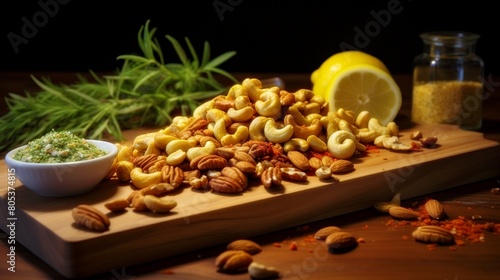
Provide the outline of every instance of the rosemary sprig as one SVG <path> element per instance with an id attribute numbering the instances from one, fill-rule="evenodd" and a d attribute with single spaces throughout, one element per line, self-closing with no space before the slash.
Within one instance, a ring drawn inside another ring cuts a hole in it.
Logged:
<path id="1" fill-rule="evenodd" d="M 166 37 L 178 56 L 180 63 L 166 63 L 159 43 L 155 36 L 156 28 L 150 29 L 148 20 L 139 30 L 137 38 L 142 55 L 132 54 L 121 55 L 117 59 L 123 62 L 121 68 L 111 75 L 99 76 L 90 69 L 91 82 L 80 75 L 76 83 L 68 85 L 52 83 L 48 78 L 38 79 L 32 75 L 33 80 L 41 89 L 35 94 L 26 92 L 24 96 L 18 94 L 10 93 L 6 100 L 9 111 L 0 118 L 0 148 L 1 152 L 26 143 L 52 130 L 67 130 L 81 137 L 97 139 L 110 135 L 117 140 L 123 140 L 122 130 L 144 126 L 162 126 L 171 122 L 173 112 L 188 116 L 202 102 L 224 92 L 225 88 L 215 76 L 225 77 L 232 82 L 238 82 L 231 74 L 218 67 L 237 53 L 233 51 L 224 53 L 211 60 L 209 43 L 205 41 L 202 55 L 200 59 L 189 39 L 185 38 L 188 53 L 176 39 L 168 35 Z"/>

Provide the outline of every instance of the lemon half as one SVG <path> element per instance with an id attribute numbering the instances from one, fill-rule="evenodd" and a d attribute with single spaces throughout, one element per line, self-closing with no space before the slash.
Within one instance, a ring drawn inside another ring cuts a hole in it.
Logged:
<path id="1" fill-rule="evenodd" d="M 329 83 L 326 88 L 326 94 L 329 98 L 330 111 L 336 111 L 340 108 L 347 110 L 352 110 L 356 115 L 363 111 L 368 111 L 371 117 L 377 118 L 383 126 L 394 120 L 398 113 L 402 103 L 401 93 L 398 86 L 390 74 L 374 66 L 361 64 L 362 65 L 353 66 L 342 71 L 333 79 Z"/>
<path id="2" fill-rule="evenodd" d="M 340 108 L 353 111 L 357 114 L 362 111 L 368 111 L 372 117 L 377 118 L 384 125 L 394 120 L 401 106 L 402 99 L 400 90 L 384 63 L 376 57 L 360 51 L 353 50 L 336 53 L 323 62 L 319 68 L 312 73 L 311 78 L 313 85 L 312 89 L 314 93 L 323 97 L 328 101 L 331 111 L 336 111 Z"/>

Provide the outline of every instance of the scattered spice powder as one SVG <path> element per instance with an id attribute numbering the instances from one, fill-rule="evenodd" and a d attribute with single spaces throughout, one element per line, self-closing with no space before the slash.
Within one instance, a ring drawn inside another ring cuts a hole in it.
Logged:
<path id="1" fill-rule="evenodd" d="M 427 225 L 431 225 L 440 226 L 452 232 L 455 237 L 455 246 L 464 246 L 467 242 L 474 243 L 485 242 L 485 232 L 491 232 L 496 234 L 500 234 L 500 224 L 497 224 L 489 222 L 479 223 L 474 220 L 461 215 L 453 219 L 437 220 L 432 219 L 427 212 L 422 203 L 417 211 L 420 213 L 419 219 L 415 221 L 398 220 L 392 219 L 386 222 L 386 225 L 389 226 L 389 230 L 392 230 L 401 227 L 410 225 L 416 227 Z M 432 246 L 427 248 L 433 249 Z"/>

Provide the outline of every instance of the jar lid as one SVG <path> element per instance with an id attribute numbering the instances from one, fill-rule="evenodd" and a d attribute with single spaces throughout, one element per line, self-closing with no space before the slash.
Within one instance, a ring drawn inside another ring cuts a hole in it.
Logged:
<path id="1" fill-rule="evenodd" d="M 476 43 L 481 36 L 475 33 L 456 31 L 435 31 L 431 32 L 427 32 L 420 34 L 420 36 L 424 42 L 437 45 L 463 45 L 472 44 Z"/>

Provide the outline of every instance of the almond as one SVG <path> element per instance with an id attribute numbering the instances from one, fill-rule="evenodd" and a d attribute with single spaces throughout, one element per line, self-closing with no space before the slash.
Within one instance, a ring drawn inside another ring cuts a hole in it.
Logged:
<path id="1" fill-rule="evenodd" d="M 263 250 L 262 249 L 260 245 L 253 241 L 244 239 L 239 239 L 241 240 L 236 240 L 228 244 L 226 249 L 229 250 L 241 250 L 246 252 L 252 255 L 259 253 Z"/>
<path id="2" fill-rule="evenodd" d="M 314 236 L 316 240 L 325 240 L 331 233 L 342 231 L 339 227 L 333 226 L 327 226 L 317 231 Z"/>
<path id="3" fill-rule="evenodd" d="M 388 211 L 390 215 L 394 218 L 399 219 L 409 220 L 416 219 L 419 217 L 419 213 L 411 209 L 400 206 L 391 206 Z"/>
<path id="4" fill-rule="evenodd" d="M 301 170 L 305 171 L 309 170 L 311 166 L 310 165 L 309 160 L 303 153 L 296 151 L 289 151 L 287 154 L 290 160 L 294 166 Z"/>
<path id="5" fill-rule="evenodd" d="M 351 162 L 347 160 L 341 159 L 337 159 L 339 160 L 335 160 L 330 166 L 330 167 L 332 174 L 337 174 L 350 172 L 350 171 L 354 170 L 354 164 Z"/>
<path id="6" fill-rule="evenodd" d="M 440 202 L 434 199 L 429 199 L 424 205 L 424 207 L 428 213 L 431 218 L 438 220 L 445 218 L 446 215 L 443 207 Z"/>
<path id="7" fill-rule="evenodd" d="M 215 264 L 218 270 L 224 272 L 238 272 L 247 271 L 248 267 L 253 261 L 252 256 L 244 251 L 240 250 L 227 250 L 216 257 Z"/>
<path id="8" fill-rule="evenodd" d="M 354 235 L 350 233 L 342 231 L 337 231 L 339 232 L 330 233 L 325 240 L 326 245 L 329 247 L 330 251 L 334 252 L 339 251 L 343 251 L 347 250 L 352 249 L 357 246 L 357 240 Z"/>
<path id="9" fill-rule="evenodd" d="M 443 228 L 439 226 L 428 225 L 426 226 L 421 226 L 416 229 L 412 234 L 413 238 L 417 241 L 425 243 L 446 244 L 453 244 L 455 240 L 453 235 L 450 231 Z"/>

